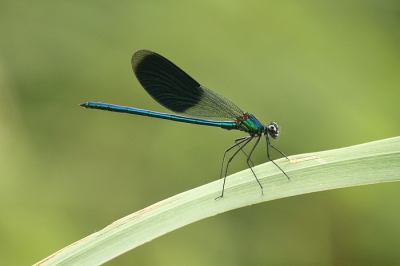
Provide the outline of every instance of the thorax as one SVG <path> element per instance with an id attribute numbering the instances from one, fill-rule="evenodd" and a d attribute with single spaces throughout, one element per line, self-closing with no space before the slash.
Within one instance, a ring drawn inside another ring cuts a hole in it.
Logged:
<path id="1" fill-rule="evenodd" d="M 247 132 L 251 134 L 262 134 L 265 130 L 265 126 L 260 122 L 257 119 L 254 115 L 248 113 L 244 113 L 243 116 L 237 118 L 236 122 L 239 130 Z"/>

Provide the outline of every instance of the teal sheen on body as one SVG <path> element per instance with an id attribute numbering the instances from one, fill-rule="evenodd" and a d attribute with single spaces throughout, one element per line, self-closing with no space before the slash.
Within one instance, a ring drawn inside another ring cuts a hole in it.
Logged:
<path id="1" fill-rule="evenodd" d="M 244 112 L 236 105 L 221 95 L 201 85 L 173 63 L 164 57 L 154 52 L 147 50 L 138 50 L 132 57 L 132 67 L 135 74 L 144 89 L 148 92 L 151 97 L 163 106 L 176 114 L 165 113 L 131 107 L 99 102 L 87 102 L 79 105 L 88 108 L 146 116 L 186 123 L 217 127 L 229 130 L 239 130 L 249 133 L 249 135 L 235 140 L 235 144 L 230 147 L 224 152 L 221 169 L 220 177 L 224 176 L 224 180 L 221 194 L 217 199 L 223 197 L 227 174 L 230 163 L 239 152 L 243 152 L 248 157 L 246 161 L 261 189 L 263 194 L 263 188 L 252 168 L 254 167 L 251 156 L 255 148 L 258 144 L 262 136 L 265 136 L 267 147 L 267 158 L 278 167 L 285 176 L 289 179 L 288 175 L 270 158 L 270 147 L 276 150 L 283 156 L 288 157 L 272 145 L 271 145 L 269 137 L 276 139 L 280 132 L 277 123 L 272 122 L 267 126 L 259 122 L 254 115 Z M 250 143 L 255 137 L 256 141 L 248 154 L 243 149 L 246 145 Z M 227 161 L 225 171 L 223 171 L 227 153 L 236 147 L 236 149 Z"/>

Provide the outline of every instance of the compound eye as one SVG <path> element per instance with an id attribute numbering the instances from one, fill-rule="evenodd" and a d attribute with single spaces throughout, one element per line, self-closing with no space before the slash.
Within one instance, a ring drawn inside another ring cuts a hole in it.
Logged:
<path id="1" fill-rule="evenodd" d="M 269 131 L 272 133 L 276 132 L 277 129 L 276 129 L 275 125 L 271 124 L 270 126 L 269 124 Z"/>

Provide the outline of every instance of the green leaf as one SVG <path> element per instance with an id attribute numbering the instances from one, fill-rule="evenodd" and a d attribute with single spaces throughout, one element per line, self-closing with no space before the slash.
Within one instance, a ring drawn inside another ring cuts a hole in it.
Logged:
<path id="1" fill-rule="evenodd" d="M 220 195 L 223 180 L 219 180 L 182 193 L 169 198 L 129 215 L 114 222 L 102 230 L 86 237 L 64 248 L 41 261 L 37 265 L 57 265 L 61 264 L 94 265 L 104 263 L 119 255 L 169 232 L 199 220 L 234 209 L 262 202 L 308 193 L 340 188 L 400 180 L 400 137 L 396 137 L 355 146 L 321 152 L 290 156 L 290 161 L 283 159 L 275 160 L 290 177 L 290 181 L 270 162 L 255 167 L 254 169 L 264 189 L 264 195 L 249 169 L 232 175 L 228 177 L 224 197 L 218 200 L 214 199 Z"/>

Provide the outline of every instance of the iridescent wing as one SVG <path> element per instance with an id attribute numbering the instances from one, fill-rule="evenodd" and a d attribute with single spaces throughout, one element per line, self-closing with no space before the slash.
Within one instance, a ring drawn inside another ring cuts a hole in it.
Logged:
<path id="1" fill-rule="evenodd" d="M 223 121 L 236 121 L 236 118 L 243 115 L 243 111 L 236 105 L 224 97 L 201 85 L 172 62 L 157 53 L 147 50 L 138 50 L 132 57 L 132 68 L 138 80 L 151 97 L 163 106 L 175 113 L 196 118 Z"/>

